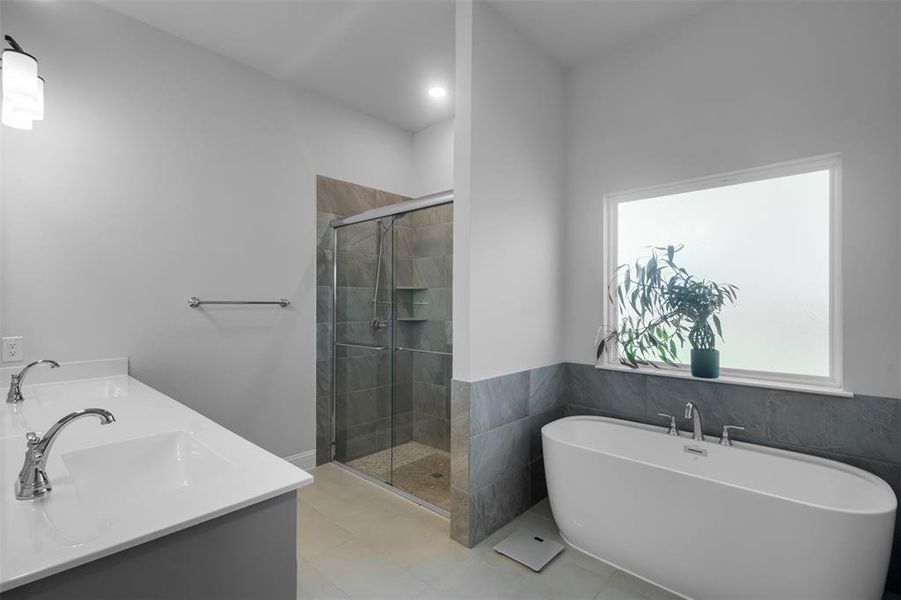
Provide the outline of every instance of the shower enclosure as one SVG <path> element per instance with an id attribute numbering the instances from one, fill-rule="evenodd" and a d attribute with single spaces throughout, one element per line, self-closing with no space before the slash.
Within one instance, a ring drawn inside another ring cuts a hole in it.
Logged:
<path id="1" fill-rule="evenodd" d="M 332 222 L 334 267 L 333 279 L 332 446 L 332 459 L 380 483 L 389 485 L 446 515 L 450 504 L 450 382 L 452 366 L 451 321 L 453 196 L 451 192 L 405 201 Z"/>

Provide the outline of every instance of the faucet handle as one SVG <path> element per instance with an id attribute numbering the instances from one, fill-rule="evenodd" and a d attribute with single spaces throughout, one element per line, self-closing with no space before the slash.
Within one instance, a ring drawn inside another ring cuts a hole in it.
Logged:
<path id="1" fill-rule="evenodd" d="M 722 431 L 721 437 L 719 441 L 720 445 L 731 447 L 733 444 L 730 435 L 731 430 L 739 431 L 743 431 L 746 429 L 742 426 L 730 425 L 724 425 Z"/>
<path id="2" fill-rule="evenodd" d="M 20 383 L 21 379 L 19 373 L 13 373 L 10 377 L 9 389 L 8 392 L 6 402 L 11 404 L 15 404 L 23 400 L 20 389 Z"/>
<path id="3" fill-rule="evenodd" d="M 657 415 L 664 418 L 668 418 L 669 422 L 668 435 L 677 436 L 679 435 L 679 433 L 676 425 L 676 421 L 674 416 L 663 412 L 658 412 Z"/>

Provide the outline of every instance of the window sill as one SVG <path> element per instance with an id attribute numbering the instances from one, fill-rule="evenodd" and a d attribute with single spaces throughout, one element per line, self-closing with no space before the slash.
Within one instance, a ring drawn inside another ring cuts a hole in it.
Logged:
<path id="1" fill-rule="evenodd" d="M 810 384 L 762 378 L 743 377 L 732 375 L 723 375 L 715 379 L 710 379 L 694 377 L 687 371 L 666 368 L 640 367 L 636 369 L 617 364 L 596 364 L 594 368 L 606 370 L 691 380 L 714 383 L 799 392 L 851 398 L 854 394 L 840 388 L 823 385 Z"/>

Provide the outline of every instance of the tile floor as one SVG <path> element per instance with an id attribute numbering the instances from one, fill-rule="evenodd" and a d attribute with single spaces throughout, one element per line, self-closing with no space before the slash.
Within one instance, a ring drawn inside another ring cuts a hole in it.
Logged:
<path id="1" fill-rule="evenodd" d="M 385 480 L 391 477 L 394 485 L 448 512 L 450 507 L 450 457 L 448 452 L 414 441 L 410 441 L 397 446 L 349 461 L 347 465 L 378 479 Z"/>
<path id="2" fill-rule="evenodd" d="M 449 539 L 449 523 L 447 519 L 341 469 L 334 465 L 324 465 L 314 470 L 315 483 L 299 492 L 299 599 L 405 599 L 410 598 L 477 599 L 512 598 L 521 599 L 672 600 L 674 596 L 569 547 L 538 574 L 493 551 L 492 546 L 519 525 L 560 541 L 546 501 L 542 502 L 473 549 L 468 549 Z"/>

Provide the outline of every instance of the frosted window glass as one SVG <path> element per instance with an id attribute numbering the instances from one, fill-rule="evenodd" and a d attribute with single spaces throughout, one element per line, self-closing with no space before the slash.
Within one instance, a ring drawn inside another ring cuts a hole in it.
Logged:
<path id="1" fill-rule="evenodd" d="M 725 341 L 717 341 L 722 367 L 815 376 L 829 376 L 829 242 L 830 170 L 820 171 L 620 203 L 618 207 L 617 265 L 647 254 L 649 246 L 685 245 L 676 261 L 693 275 L 739 286 L 737 304 L 721 313 Z M 688 364 L 688 344 L 679 355 Z"/>

